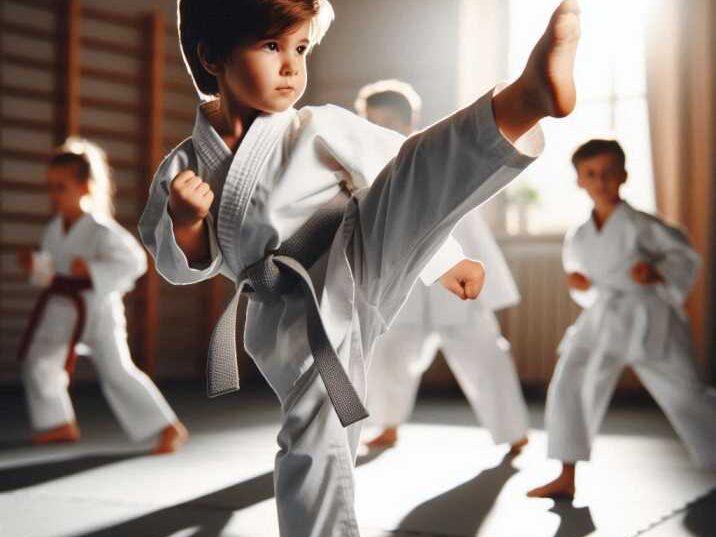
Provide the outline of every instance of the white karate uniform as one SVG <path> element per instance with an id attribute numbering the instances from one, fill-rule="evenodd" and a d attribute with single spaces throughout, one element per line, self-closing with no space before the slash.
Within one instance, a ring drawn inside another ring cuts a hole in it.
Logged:
<path id="1" fill-rule="evenodd" d="M 308 107 L 255 118 L 234 156 L 199 109 L 192 137 L 173 150 L 156 173 L 139 231 L 161 274 L 175 284 L 190 284 L 222 273 L 235 281 L 244 268 L 258 261 L 295 232 L 314 212 L 337 194 L 342 180 L 350 178 L 357 187 L 368 185 L 350 201 L 328 254 L 321 297 L 321 311 L 327 333 L 360 396 L 365 397 L 366 356 L 370 355 L 374 341 L 399 310 L 416 279 L 463 215 L 504 187 L 534 159 L 516 150 L 498 131 L 493 116 L 490 94 L 474 105 L 408 140 L 336 106 Z M 303 293 L 297 291 L 271 302 L 249 301 L 244 338 L 245 347 L 281 401 L 283 414 L 275 472 L 275 488 L 281 536 L 355 536 L 359 533 L 354 511 L 353 466 L 361 424 L 342 428 L 314 366 L 307 338 Z M 179 171 L 190 168 L 211 184 L 216 196 L 209 228 L 212 258 L 207 267 L 190 267 L 174 236 L 172 221 L 167 212 L 168 184 Z M 534 129 L 521 146 L 533 154 L 541 150 L 541 131 Z M 447 266 L 433 266 L 436 278 L 455 263 L 453 258 Z"/>
<path id="2" fill-rule="evenodd" d="M 61 217 L 55 217 L 47 227 L 41 245 L 42 255 L 51 260 L 52 272 L 70 277 L 71 262 L 76 258 L 82 258 L 88 266 L 93 289 L 81 292 L 86 305 L 86 322 L 80 341 L 91 349 L 91 358 L 104 394 L 123 428 L 133 440 L 141 440 L 157 433 L 177 419 L 156 386 L 132 361 L 127 343 L 126 324 L 122 295 L 133 287 L 135 280 L 146 271 L 146 255 L 134 237 L 112 219 L 85 214 L 65 233 Z M 43 431 L 74 421 L 75 417 L 68 391 L 69 377 L 65 369 L 66 357 L 77 314 L 74 304 L 67 297 L 50 296 L 22 364 L 23 378 L 33 429 Z"/>
<path id="3" fill-rule="evenodd" d="M 492 234 L 476 209 L 460 222 L 454 233 L 467 255 L 483 262 L 486 268 L 486 282 L 480 297 L 474 301 L 462 301 L 438 285 L 429 288 L 416 286 L 392 325 L 377 341 L 369 371 L 368 407 L 372 421 L 384 427 L 397 426 L 407 421 L 413 409 L 421 377 L 433 361 L 437 347 L 441 348 L 448 364 L 478 418 L 490 432 L 495 443 L 513 443 L 527 435 L 528 414 L 508 342 L 502 335 L 494 311 L 517 304 L 520 299 L 518 290 L 503 256 Z"/>
<path id="4" fill-rule="evenodd" d="M 682 232 L 665 224 L 655 217 L 636 210 L 623 201 L 598 231 L 592 218 L 569 233 L 565 239 L 563 258 L 565 272 L 580 272 L 592 280 L 592 286 L 587 292 L 571 291 L 573 299 L 585 309 L 573 326 L 569 328 L 559 348 L 560 358 L 548 391 L 546 414 L 549 457 L 570 463 L 589 459 L 592 440 L 598 431 L 618 380 L 624 368 L 630 366 L 663 410 L 696 462 L 705 466 L 716 466 L 716 392 L 698 378 L 689 324 L 683 306 L 698 270 L 699 258 Z M 663 278 L 665 283 L 642 285 L 631 279 L 631 268 L 639 261 L 650 262 Z"/>

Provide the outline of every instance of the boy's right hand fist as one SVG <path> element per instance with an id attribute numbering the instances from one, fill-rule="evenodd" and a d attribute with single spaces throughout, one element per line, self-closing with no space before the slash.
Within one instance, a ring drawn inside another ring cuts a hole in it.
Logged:
<path id="1" fill-rule="evenodd" d="M 214 196 L 209 184 L 205 182 L 191 170 L 184 170 L 175 176 L 169 187 L 169 213 L 175 225 L 180 226 L 192 226 L 202 222 L 209 212 Z"/>
<path id="2" fill-rule="evenodd" d="M 581 273 L 575 272 L 567 275 L 567 284 L 570 289 L 581 291 L 585 291 L 589 290 L 591 286 L 591 282 L 588 277 Z"/>

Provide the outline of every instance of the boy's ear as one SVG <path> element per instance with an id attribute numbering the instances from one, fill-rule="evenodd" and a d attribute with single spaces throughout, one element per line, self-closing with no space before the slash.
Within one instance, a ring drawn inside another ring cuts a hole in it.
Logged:
<path id="1" fill-rule="evenodd" d="M 197 54 L 200 62 L 205 70 L 213 76 L 217 76 L 221 71 L 222 65 L 220 63 L 209 61 L 207 53 L 207 49 L 204 43 L 199 43 L 197 47 Z"/>

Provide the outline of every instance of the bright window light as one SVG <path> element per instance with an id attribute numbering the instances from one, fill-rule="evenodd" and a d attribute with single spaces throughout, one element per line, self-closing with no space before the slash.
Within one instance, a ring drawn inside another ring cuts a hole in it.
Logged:
<path id="1" fill-rule="evenodd" d="M 617 138 L 626 152 L 629 178 L 622 191 L 625 198 L 637 208 L 650 212 L 655 211 L 655 203 L 646 92 L 645 38 L 647 11 L 651 0 L 581 0 L 582 37 L 576 62 L 576 79 L 578 90 L 578 102 L 575 112 L 567 119 L 543 121 L 543 127 L 548 141 L 545 152 L 508 191 L 513 198 L 526 191 L 536 191 L 537 201 L 529 211 L 528 230 L 532 233 L 559 233 L 585 219 L 591 205 L 586 195 L 577 188 L 570 160 L 574 149 L 589 138 L 600 137 Z M 521 71 L 534 44 L 559 0 L 509 0 L 509 78 L 514 79 Z"/>

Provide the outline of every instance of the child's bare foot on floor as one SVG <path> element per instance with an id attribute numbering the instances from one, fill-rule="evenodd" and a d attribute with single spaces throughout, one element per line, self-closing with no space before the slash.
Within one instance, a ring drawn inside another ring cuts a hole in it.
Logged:
<path id="1" fill-rule="evenodd" d="M 536 488 L 531 490 L 527 493 L 527 497 L 538 498 L 565 499 L 573 499 L 575 492 L 575 487 L 574 466 L 565 466 L 560 476 L 545 485 Z"/>
<path id="2" fill-rule="evenodd" d="M 397 442 L 398 437 L 397 434 L 397 428 L 394 427 L 390 427 L 383 430 L 383 432 L 376 437 L 370 441 L 365 444 L 370 449 L 374 449 L 389 448 L 394 446 Z"/>
<path id="3" fill-rule="evenodd" d="M 526 436 L 521 439 L 513 443 L 510 448 L 509 455 L 517 455 L 521 453 L 523 449 L 529 442 L 528 438 Z"/>
<path id="4" fill-rule="evenodd" d="M 41 433 L 36 434 L 31 441 L 33 445 L 42 445 L 50 443 L 73 442 L 77 442 L 80 438 L 80 431 L 76 422 L 71 422 Z"/>
<path id="5" fill-rule="evenodd" d="M 562 117 L 571 113 L 576 103 L 576 89 L 573 76 L 574 63 L 580 35 L 579 6 L 577 0 L 564 0 L 554 12 L 544 33 L 534 48 L 523 72 L 517 80 L 494 98 L 493 105 L 498 126 L 507 137 L 513 140 L 517 139 L 542 118 L 547 116 Z"/>
<path id="6" fill-rule="evenodd" d="M 181 422 L 178 421 L 164 428 L 161 433 L 158 441 L 151 453 L 156 455 L 172 453 L 176 451 L 187 441 L 189 434 L 186 428 Z"/>

